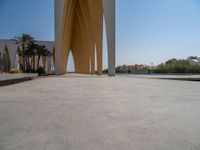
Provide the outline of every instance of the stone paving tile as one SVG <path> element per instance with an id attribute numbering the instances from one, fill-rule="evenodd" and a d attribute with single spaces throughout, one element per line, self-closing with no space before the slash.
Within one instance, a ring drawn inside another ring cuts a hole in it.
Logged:
<path id="1" fill-rule="evenodd" d="M 9 86 L 0 87 L 0 150 L 199 150 L 200 148 L 200 108 L 200 86 L 199 82 L 147 79 L 119 76 L 110 78 L 105 76 L 99 77 L 95 76 L 67 75 L 67 76 L 40 78 L 31 81 Z"/>

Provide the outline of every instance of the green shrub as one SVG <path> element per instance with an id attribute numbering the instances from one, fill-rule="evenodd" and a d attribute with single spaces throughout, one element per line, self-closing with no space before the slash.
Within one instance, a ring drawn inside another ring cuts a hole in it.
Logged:
<path id="1" fill-rule="evenodd" d="M 191 64 L 186 60 L 181 60 L 171 59 L 173 60 L 169 60 L 165 63 L 163 63 L 159 65 L 154 69 L 154 73 L 188 73 L 186 74 L 191 73 L 200 73 L 200 67 L 199 65 L 195 65 Z"/>
<path id="2" fill-rule="evenodd" d="M 35 73 L 35 70 L 33 69 L 29 68 L 24 72 L 29 73 Z"/>
<path id="3" fill-rule="evenodd" d="M 10 69 L 10 73 L 14 74 L 17 73 L 21 73 L 19 69 L 15 68 L 11 68 L 13 69 Z"/>
<path id="4" fill-rule="evenodd" d="M 41 75 L 46 75 L 46 73 L 44 67 L 39 67 L 37 71 L 38 75 L 43 76 Z"/>

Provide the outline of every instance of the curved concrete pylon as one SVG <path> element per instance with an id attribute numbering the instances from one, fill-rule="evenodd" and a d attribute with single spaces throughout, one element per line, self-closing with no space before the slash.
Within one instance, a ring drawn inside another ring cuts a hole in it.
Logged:
<path id="1" fill-rule="evenodd" d="M 12 68 L 16 68 L 17 67 L 16 64 L 16 55 L 17 53 L 16 48 L 16 44 L 13 42 L 11 43 L 7 45 L 6 44 L 9 53 L 10 61 L 10 67 Z"/>
<path id="2" fill-rule="evenodd" d="M 108 71 L 110 76 L 114 76 L 115 74 L 115 66 L 116 68 L 115 63 L 115 0 L 102 0 L 103 2 L 104 13 L 106 26 L 107 39 L 108 55 Z"/>
<path id="3" fill-rule="evenodd" d="M 9 72 L 10 70 L 10 66 L 11 68 L 10 64 L 11 60 L 10 62 L 10 56 L 9 51 L 7 45 L 6 45 L 4 50 L 3 53 L 3 72 Z"/>
<path id="4" fill-rule="evenodd" d="M 10 40 L 0 40 L 0 50 L 3 54 L 3 52 L 5 48 L 5 46 L 8 50 L 9 55 L 10 59 L 10 66 L 11 68 L 15 68 L 16 66 L 16 62 L 15 64 L 16 60 L 16 52 L 17 54 L 16 49 L 17 49 L 16 46 L 15 42 Z"/>
<path id="5" fill-rule="evenodd" d="M 102 73 L 102 60 L 103 28 L 103 15 L 105 15 L 106 29 L 107 33 L 108 45 L 108 61 L 109 75 L 115 75 L 115 0 L 55 0 L 55 50 L 55 71 L 57 75 L 65 74 L 67 69 L 68 57 L 70 50 L 72 51 L 74 59 L 75 71 L 76 73 L 91 74 L 95 74 L 95 51 L 96 49 L 97 67 L 97 71 L 100 76 Z"/>

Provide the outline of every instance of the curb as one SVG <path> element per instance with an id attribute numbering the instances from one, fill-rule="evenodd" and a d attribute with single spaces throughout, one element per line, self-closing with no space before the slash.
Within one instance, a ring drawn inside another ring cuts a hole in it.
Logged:
<path id="1" fill-rule="evenodd" d="M 27 81 L 33 80 L 35 77 L 24 77 L 20 78 L 12 79 L 4 80 L 0 81 L 0 86 L 2 86 L 14 84 Z"/>

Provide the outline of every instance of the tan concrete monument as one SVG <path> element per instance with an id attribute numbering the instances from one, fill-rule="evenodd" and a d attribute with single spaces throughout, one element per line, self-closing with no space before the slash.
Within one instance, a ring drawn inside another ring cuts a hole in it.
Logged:
<path id="1" fill-rule="evenodd" d="M 103 28 L 103 20 L 105 17 L 106 31 L 107 35 L 108 53 L 108 65 L 109 75 L 111 76 L 115 75 L 115 0 L 55 0 L 55 60 L 55 64 L 56 74 L 65 74 L 67 69 L 68 56 L 71 50 L 74 59 L 75 73 L 91 74 L 95 74 L 95 68 L 97 68 L 97 72 L 100 76 L 102 73 L 102 62 Z M 95 66 L 95 60 L 97 63 L 97 66 Z"/>

